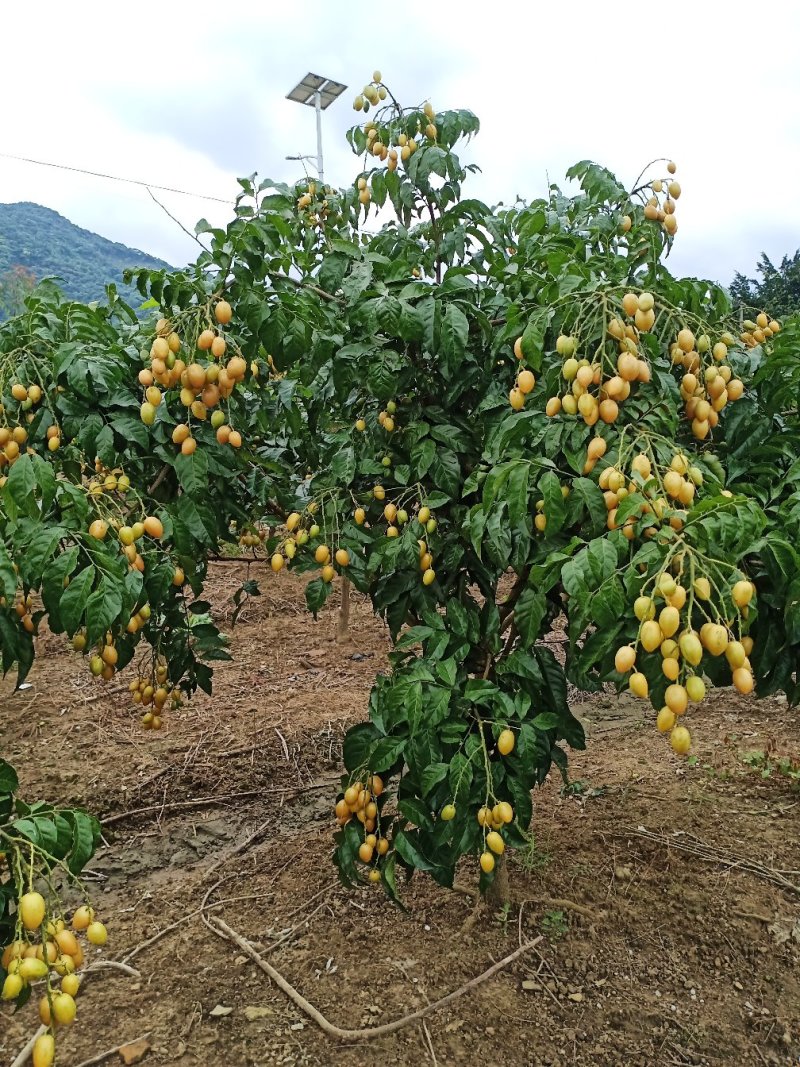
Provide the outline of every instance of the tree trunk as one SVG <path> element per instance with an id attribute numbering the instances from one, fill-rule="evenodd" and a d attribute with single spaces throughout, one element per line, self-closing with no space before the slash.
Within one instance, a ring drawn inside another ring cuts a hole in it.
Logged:
<path id="1" fill-rule="evenodd" d="M 486 903 L 491 911 L 497 911 L 508 905 L 511 899 L 507 864 L 504 856 L 500 855 L 497 859 L 494 878 L 486 893 Z"/>
<path id="2" fill-rule="evenodd" d="M 350 596 L 351 582 L 346 576 L 342 578 L 341 591 L 341 601 L 337 620 L 336 633 L 336 639 L 337 643 L 347 643 L 349 639 Z"/>

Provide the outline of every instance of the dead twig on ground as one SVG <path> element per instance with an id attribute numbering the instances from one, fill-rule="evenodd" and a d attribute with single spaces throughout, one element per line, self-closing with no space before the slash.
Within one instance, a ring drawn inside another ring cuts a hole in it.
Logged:
<path id="1" fill-rule="evenodd" d="M 628 836 L 632 834 L 668 848 L 672 848 L 692 854 L 708 862 L 720 865 L 729 869 L 742 871 L 794 893 L 800 895 L 800 887 L 784 876 L 784 872 L 779 869 L 772 868 L 746 857 L 737 856 L 707 843 L 683 831 L 670 835 L 653 832 L 642 826 L 625 828 L 614 836 Z"/>
<path id="2" fill-rule="evenodd" d="M 539 937 L 521 946 L 477 976 L 449 994 L 422 1008 L 389 1023 L 357 1030 L 343 1028 L 331 1023 L 293 986 L 269 963 L 256 951 L 248 941 L 219 918 L 213 916 L 206 922 L 218 936 L 235 944 L 259 967 L 304 1014 L 319 1026 L 322 1031 L 330 1037 L 340 1041 L 351 1042 L 369 1040 L 393 1033 L 412 1023 L 419 1021 L 475 988 L 512 963 L 525 953 L 533 949 L 543 939 Z"/>
<path id="3" fill-rule="evenodd" d="M 115 1054 L 119 1053 L 121 1049 L 127 1045 L 137 1043 L 135 1042 L 146 1040 L 151 1036 L 147 1033 L 129 1041 L 123 1043 L 87 1059 L 82 1061 L 76 1067 L 90 1067 L 95 1064 L 99 1063 Z"/>

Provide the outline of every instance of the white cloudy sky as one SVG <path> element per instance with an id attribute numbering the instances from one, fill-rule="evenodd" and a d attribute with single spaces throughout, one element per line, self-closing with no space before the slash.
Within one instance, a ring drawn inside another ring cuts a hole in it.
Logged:
<path id="1" fill-rule="evenodd" d="M 775 259 L 800 247 L 800 200 L 790 192 L 800 169 L 800 7 L 791 0 L 721 3 L 678 0 L 658 5 L 604 0 L 487 3 L 474 0 L 369 4 L 308 0 L 299 3 L 142 0 L 137 4 L 39 2 L 1 5 L 0 24 L 4 97 L 0 152 L 86 168 L 233 200 L 236 176 L 254 171 L 282 181 L 298 177 L 297 166 L 284 156 L 315 151 L 314 111 L 285 100 L 285 94 L 308 69 L 341 81 L 352 87 L 324 116 L 326 177 L 335 184 L 349 182 L 357 166 L 342 137 L 354 117 L 350 99 L 377 66 L 399 99 L 413 104 L 429 96 L 436 108 L 468 107 L 480 115 L 483 130 L 468 153 L 484 170 L 474 181 L 472 193 L 489 202 L 539 195 L 577 159 L 595 158 L 630 183 L 650 158 L 667 155 L 677 160 L 683 189 L 672 269 L 728 281 L 736 268 L 750 274 L 762 249 Z M 75 223 L 180 265 L 198 250 L 140 188 L 0 158 L 0 202 L 31 200 L 55 208 Z M 166 193 L 157 195 L 190 229 L 201 215 L 222 224 L 230 214 L 224 204 Z"/>

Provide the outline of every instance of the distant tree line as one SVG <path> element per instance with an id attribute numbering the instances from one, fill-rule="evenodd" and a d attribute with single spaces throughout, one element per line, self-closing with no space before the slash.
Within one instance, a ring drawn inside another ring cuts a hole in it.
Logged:
<path id="1" fill-rule="evenodd" d="M 741 306 L 762 308 L 777 319 L 782 319 L 800 310 L 800 249 L 791 256 L 784 256 L 779 266 L 775 266 L 766 254 L 762 254 L 755 269 L 760 278 L 752 279 L 737 272 L 729 289 L 735 303 Z"/>

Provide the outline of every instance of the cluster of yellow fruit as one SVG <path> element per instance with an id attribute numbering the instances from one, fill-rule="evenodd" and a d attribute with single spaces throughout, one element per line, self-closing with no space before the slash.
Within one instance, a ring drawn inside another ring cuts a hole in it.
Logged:
<path id="1" fill-rule="evenodd" d="M 629 292 L 622 300 L 622 308 L 626 315 L 635 321 L 626 323 L 621 317 L 612 317 L 607 324 L 607 333 L 617 344 L 619 349 L 613 374 L 605 378 L 602 362 L 576 358 L 577 342 L 574 337 L 563 334 L 556 339 L 556 351 L 563 358 L 562 375 L 571 388 L 563 395 L 551 397 L 546 404 L 546 414 L 551 417 L 561 414 L 580 415 L 589 427 L 600 421 L 610 425 L 618 419 L 620 405 L 630 396 L 632 387 L 636 382 L 647 383 L 651 378 L 650 364 L 639 353 L 639 335 L 652 329 L 655 322 L 654 298 L 648 291 L 637 295 Z"/>
<path id="2" fill-rule="evenodd" d="M 509 402 L 513 410 L 520 411 L 524 407 L 527 396 L 533 392 L 536 382 L 533 372 L 528 369 L 520 369 L 517 374 L 514 385 L 509 393 Z M 521 338 L 517 338 L 514 347 L 514 352 L 517 359 L 521 361 L 524 357 Z"/>
<path id="3" fill-rule="evenodd" d="M 11 467 L 19 457 L 28 437 L 28 432 L 23 425 L 16 425 L 11 427 L 5 426 L 0 427 L 0 472 L 6 467 Z M 6 476 L 2 475 L 2 484 L 5 484 Z"/>
<path id="4" fill-rule="evenodd" d="M 505 850 L 505 841 L 500 831 L 514 820 L 514 813 L 512 805 L 506 801 L 497 802 L 490 806 L 488 798 L 486 804 L 479 809 L 476 818 L 484 833 L 484 848 L 479 860 L 481 870 L 488 875 L 494 870 L 496 863 L 495 857 L 503 854 Z M 496 746 L 498 753 L 502 756 L 507 756 L 513 751 L 516 739 L 513 730 L 506 728 L 501 731 L 497 739 Z M 456 814 L 454 805 L 447 805 L 441 811 L 441 818 L 446 821 L 453 818 Z"/>
<path id="5" fill-rule="evenodd" d="M 369 111 L 369 105 L 376 106 L 379 101 L 384 101 L 387 97 L 387 91 L 385 87 L 382 83 L 382 76 L 380 70 L 375 70 L 372 75 L 372 81 L 364 86 L 362 92 L 355 97 L 353 105 L 354 110 L 359 111 Z"/>
<path id="6" fill-rule="evenodd" d="M 370 865 L 377 858 L 383 857 L 389 852 L 389 840 L 381 835 L 378 826 L 378 806 L 375 800 L 384 792 L 384 784 L 380 776 L 373 774 L 367 776 L 365 780 L 351 783 L 337 801 L 335 807 L 335 814 L 339 826 L 346 826 L 354 817 L 364 828 L 364 839 L 359 847 L 359 858 L 363 864 Z M 373 865 L 368 874 L 369 882 L 378 883 L 381 877 L 379 868 Z"/>
<path id="7" fill-rule="evenodd" d="M 534 517 L 534 526 L 540 532 L 544 532 L 547 525 L 547 517 L 545 509 L 545 501 L 542 499 L 538 499 L 535 504 L 536 513 Z M 561 492 L 562 498 L 565 499 L 570 495 L 570 488 L 566 485 L 561 485 Z M 602 438 L 597 439 L 602 441 Z"/>
<path id="8" fill-rule="evenodd" d="M 263 543 L 266 538 L 267 532 L 263 527 L 257 529 L 253 528 L 244 530 L 239 534 L 238 543 L 244 547 L 257 547 Z"/>
<path id="9" fill-rule="evenodd" d="M 209 410 L 231 396 L 237 383 L 243 381 L 247 370 L 246 360 L 239 354 L 233 355 L 224 365 L 216 362 L 201 363 L 196 359 L 187 365 L 178 355 L 182 341 L 167 319 L 160 319 L 156 326 L 156 336 L 150 350 L 150 366 L 139 371 L 138 380 L 145 389 L 145 399 L 141 405 L 140 416 L 145 425 L 152 426 L 163 397 L 162 385 L 166 390 L 180 384 L 180 401 L 199 422 L 209 418 Z M 224 336 L 214 329 L 206 328 L 199 333 L 196 344 L 200 352 L 209 353 L 214 361 L 223 359 L 229 346 Z M 227 424 L 222 410 L 211 413 L 210 421 L 219 443 L 238 448 L 242 445 L 241 435 Z M 183 455 L 191 455 L 197 447 L 189 423 L 179 423 L 172 432 L 173 443 L 180 445 Z M 226 326 L 232 319 L 232 307 L 226 300 L 219 300 L 214 307 L 214 316 L 219 326 Z"/>
<path id="10" fill-rule="evenodd" d="M 377 420 L 378 424 L 388 433 L 392 433 L 396 428 L 397 423 L 395 417 L 397 410 L 397 405 L 395 401 L 391 400 L 386 403 L 386 407 L 378 413 Z M 367 428 L 367 420 L 363 417 L 359 417 L 354 424 L 355 429 L 361 433 L 365 432 Z"/>
<path id="11" fill-rule="evenodd" d="M 128 687 L 133 703 L 146 709 L 141 718 L 141 724 L 146 729 L 160 730 L 163 724 L 163 710 L 169 701 L 174 709 L 180 705 L 182 692 L 178 688 L 168 689 L 168 669 L 165 663 L 161 662 L 156 664 L 149 677 L 140 677 L 131 681 Z"/>
<path id="12" fill-rule="evenodd" d="M 667 165 L 667 170 L 670 177 L 662 179 L 654 179 L 650 186 L 652 194 L 645 205 L 644 214 L 646 219 L 660 223 L 663 229 L 669 237 L 673 237 L 677 231 L 677 220 L 675 216 L 675 205 L 681 194 L 681 186 L 672 176 L 677 172 L 676 164 L 670 160 Z"/>
<path id="13" fill-rule="evenodd" d="M 666 470 L 660 469 L 645 452 L 639 452 L 626 463 L 620 462 L 605 467 L 600 474 L 599 483 L 608 513 L 607 526 L 610 531 L 618 528 L 617 513 L 619 506 L 625 498 L 634 493 L 644 496 L 639 515 L 633 514 L 627 516 L 622 524 L 622 532 L 629 541 L 637 536 L 640 520 L 658 520 L 646 522 L 644 536 L 653 537 L 659 523 L 667 523 L 676 531 L 683 529 L 686 513 L 683 509 L 692 505 L 698 487 L 704 482 L 701 469 L 691 465 L 685 455 L 677 453 Z M 606 451 L 599 444 L 599 438 L 589 443 L 587 469 L 592 457 Z M 627 466 L 628 476 L 624 473 Z"/>
<path id="14" fill-rule="evenodd" d="M 382 517 L 387 521 L 386 536 L 392 538 L 398 537 L 403 526 L 408 523 L 410 516 L 406 508 L 398 506 L 392 502 L 388 502 L 383 506 Z M 422 581 L 425 586 L 431 585 L 437 576 L 433 567 L 433 554 L 428 541 L 420 537 L 418 541 L 419 553 L 419 566 L 422 576 Z M 424 533 L 431 535 L 437 530 L 438 522 L 427 505 L 420 504 L 415 518 Z M 357 525 L 368 525 L 366 509 L 359 507 L 354 510 L 354 520 Z M 376 501 L 383 502 L 386 496 L 385 487 L 378 485 L 373 488 L 373 496 Z"/>
<path id="15" fill-rule="evenodd" d="M 14 610 L 19 619 L 22 626 L 29 633 L 35 633 L 35 624 L 32 617 L 33 603 L 33 599 L 31 594 L 24 595 L 18 590 L 16 600 L 14 606 Z M 6 607 L 6 600 L 5 596 L 0 596 L 0 608 Z"/>
<path id="16" fill-rule="evenodd" d="M 650 694 L 646 675 L 635 669 L 639 645 L 647 653 L 660 652 L 662 673 L 670 683 L 665 690 L 665 703 L 659 712 L 656 722 L 659 731 L 670 734 L 671 747 L 679 754 L 688 753 L 692 739 L 687 728 L 675 722 L 685 713 L 690 702 L 699 703 L 706 697 L 706 686 L 699 669 L 705 652 L 712 657 L 725 656 L 732 673 L 732 683 L 740 693 L 749 694 L 755 685 L 749 657 L 754 644 L 751 637 L 734 638 L 730 627 L 712 605 L 713 587 L 707 576 L 701 575 L 693 579 L 689 591 L 666 568 L 655 579 L 650 593 L 643 591 L 634 604 L 634 613 L 640 625 L 636 644 L 619 647 L 615 656 L 615 668 L 621 675 L 630 672 L 629 687 L 634 696 L 645 698 Z M 744 618 L 755 592 L 752 582 L 741 578 L 733 584 L 730 594 L 733 602 Z M 694 609 L 700 605 L 705 620 L 698 632 L 694 627 Z"/>
<path id="17" fill-rule="evenodd" d="M 130 567 L 144 573 L 145 566 L 144 560 L 139 552 L 136 542 L 141 540 L 145 535 L 156 540 L 160 539 L 164 532 L 163 524 L 157 516 L 148 516 L 129 525 L 127 521 L 122 521 L 115 515 L 108 518 L 98 518 L 92 521 L 88 530 L 90 536 L 97 540 L 106 540 L 110 527 L 114 529 Z M 101 485 L 100 492 L 104 491 Z"/>
<path id="18" fill-rule="evenodd" d="M 85 904 L 74 912 L 71 931 L 63 919 L 48 918 L 46 901 L 40 893 L 31 890 L 19 899 L 18 909 L 21 926 L 18 938 L 3 949 L 0 964 L 7 973 L 2 989 L 2 999 L 15 1001 L 28 986 L 43 981 L 47 984 L 38 1006 L 40 1020 L 49 1030 L 37 1037 L 32 1052 L 33 1067 L 50 1067 L 55 1057 L 55 1027 L 72 1024 L 77 1012 L 76 998 L 81 982 L 76 972 L 84 961 L 84 951 L 76 934 L 84 934 L 90 945 L 103 946 L 107 940 L 107 928 L 95 918 L 94 909 Z"/>
<path id="19" fill-rule="evenodd" d="M 707 333 L 696 337 L 689 328 L 685 327 L 678 332 L 676 340 L 669 349 L 673 365 L 682 366 L 686 372 L 682 377 L 680 391 L 685 407 L 686 418 L 691 422 L 692 435 L 699 440 L 704 440 L 712 429 L 718 425 L 720 413 L 728 403 L 740 399 L 744 392 L 744 385 L 740 379 L 733 377 L 732 369 L 726 361 L 729 347 L 737 342 L 729 333 L 724 333 L 714 345 Z"/>
<path id="20" fill-rule="evenodd" d="M 333 189 L 328 186 L 321 186 L 318 193 L 318 183 L 310 180 L 297 198 L 297 204 L 298 212 L 308 226 L 323 226 L 331 210 L 331 203 L 328 198 L 333 196 Z"/>
<path id="21" fill-rule="evenodd" d="M 748 319 L 743 321 L 740 339 L 746 346 L 751 348 L 762 343 L 780 331 L 781 325 L 779 321 L 768 317 L 766 313 L 762 312 L 757 315 L 755 322 Z"/>
<path id="22" fill-rule="evenodd" d="M 310 540 L 320 536 L 320 526 L 312 519 L 318 508 L 315 502 L 311 502 L 306 509 L 305 515 L 293 511 L 287 518 L 286 527 L 290 536 L 284 539 L 279 549 L 272 554 L 270 564 L 274 573 L 279 573 L 285 565 L 287 559 L 291 560 L 295 556 L 298 546 L 303 546 Z M 321 566 L 320 575 L 323 582 L 330 583 L 334 579 L 336 572 L 333 561 L 342 569 L 350 563 L 350 553 L 345 547 L 338 547 L 332 552 L 327 543 L 317 544 L 314 550 L 314 561 Z"/>
<path id="23" fill-rule="evenodd" d="M 109 469 L 102 463 L 100 459 L 96 457 L 94 470 L 96 477 L 90 479 L 87 485 L 87 490 L 91 496 L 101 496 L 105 493 L 117 492 L 124 495 L 129 490 L 131 485 L 129 477 L 124 473 L 123 469 L 118 467 Z"/>

